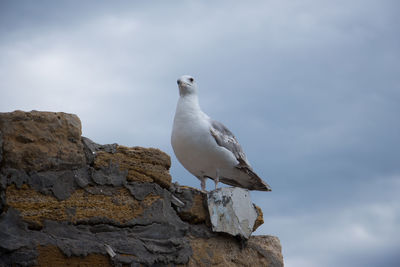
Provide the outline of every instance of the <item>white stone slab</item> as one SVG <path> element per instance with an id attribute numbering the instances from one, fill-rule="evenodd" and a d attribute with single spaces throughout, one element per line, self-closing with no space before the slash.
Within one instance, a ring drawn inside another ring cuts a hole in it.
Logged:
<path id="1" fill-rule="evenodd" d="M 253 227 L 258 215 L 256 209 L 251 201 L 249 191 L 246 189 L 235 187 L 231 187 L 227 188 L 220 188 L 212 191 L 207 194 L 208 200 L 208 206 L 213 232 L 224 232 L 236 236 L 238 235 L 247 239 L 250 237 Z"/>

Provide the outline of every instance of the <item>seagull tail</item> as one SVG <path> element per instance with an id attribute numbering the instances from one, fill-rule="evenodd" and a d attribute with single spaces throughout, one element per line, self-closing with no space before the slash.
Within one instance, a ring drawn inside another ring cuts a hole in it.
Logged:
<path id="1" fill-rule="evenodd" d="M 250 169 L 249 174 L 252 178 L 254 177 L 253 181 L 254 181 L 252 190 L 265 191 L 272 191 L 272 190 L 269 184 L 268 184 L 264 181 L 255 173 L 251 170 Z"/>
<path id="2" fill-rule="evenodd" d="M 270 186 L 264 181 L 254 172 L 250 166 L 245 166 L 241 165 L 236 167 L 240 169 L 240 170 L 246 172 L 246 173 L 250 178 L 250 184 L 248 188 L 249 190 L 268 191 L 272 191 Z"/>

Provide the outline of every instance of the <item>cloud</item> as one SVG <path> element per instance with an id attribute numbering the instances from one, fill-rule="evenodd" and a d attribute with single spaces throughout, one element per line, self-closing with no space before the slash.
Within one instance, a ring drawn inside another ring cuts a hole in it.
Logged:
<path id="1" fill-rule="evenodd" d="M 378 182 L 364 187 L 354 194 L 362 198 L 355 202 L 340 202 L 340 206 L 333 208 L 328 208 L 315 211 L 303 211 L 299 213 L 291 213 L 285 214 L 283 210 L 273 216 L 266 217 L 265 223 L 267 229 L 274 229 L 282 233 L 280 237 L 282 242 L 286 265 L 291 266 L 348 266 L 351 262 L 351 266 L 383 266 L 386 261 L 400 260 L 396 251 L 400 243 L 393 235 L 397 230 L 400 219 L 400 213 L 399 196 L 393 193 L 400 189 L 400 175 L 384 177 Z M 294 238 L 297 242 L 292 242 Z"/>
<path id="2" fill-rule="evenodd" d="M 83 125 L 83 134 L 97 142 L 158 147 L 172 155 L 169 138 L 178 92 L 175 80 L 182 74 L 194 74 L 199 84 L 201 105 L 210 116 L 223 122 L 235 133 L 258 174 L 266 179 L 273 189 L 271 193 L 252 192 L 253 200 L 264 209 L 266 223 L 258 229 L 258 234 L 274 234 L 281 238 L 287 266 L 341 266 L 389 265 L 399 259 L 395 253 L 400 246 L 392 237 L 399 232 L 398 183 L 400 150 L 400 127 L 398 123 L 400 71 L 400 39 L 396 25 L 400 23 L 397 13 L 400 5 L 395 1 L 306 1 L 298 2 L 288 1 L 258 1 L 250 3 L 225 1 L 213 2 L 170 2 L 166 4 L 134 3 L 126 0 L 115 3 L 87 1 L 80 3 L 65 1 L 17 2 L 4 0 L 0 5 L 0 111 L 39 109 L 69 112 L 79 114 Z M 199 187 L 199 182 L 181 167 L 173 155 L 171 174 L 179 183 Z"/>

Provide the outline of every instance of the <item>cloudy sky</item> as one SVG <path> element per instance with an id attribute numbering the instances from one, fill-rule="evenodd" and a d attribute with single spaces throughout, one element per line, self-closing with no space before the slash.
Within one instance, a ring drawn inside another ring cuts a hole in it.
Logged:
<path id="1" fill-rule="evenodd" d="M 256 172 L 272 186 L 273 192 L 252 192 L 253 201 L 263 208 L 265 222 L 256 233 L 279 236 L 282 244 L 285 263 L 287 267 L 380 266 L 400 266 L 400 21 L 398 1 L 382 0 L 324 1 L 318 0 L 214 1 L 161 1 L 12 1 L 0 0 L 0 111 L 31 110 L 63 111 L 77 114 L 82 122 L 84 135 L 101 144 L 117 143 L 129 146 L 158 147 L 172 156 L 172 178 L 181 184 L 199 187 L 199 182 L 181 167 L 172 153 L 170 135 L 178 94 L 176 79 L 183 74 L 193 75 L 199 84 L 200 104 L 209 115 L 227 125 L 237 136 Z"/>

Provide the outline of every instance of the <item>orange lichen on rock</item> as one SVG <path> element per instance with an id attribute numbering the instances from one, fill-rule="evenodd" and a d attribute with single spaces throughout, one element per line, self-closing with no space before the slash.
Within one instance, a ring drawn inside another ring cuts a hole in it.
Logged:
<path id="1" fill-rule="evenodd" d="M 42 194 L 30 188 L 24 184 L 21 189 L 17 189 L 15 185 L 7 186 L 6 193 L 7 205 L 19 211 L 24 220 L 37 225 L 41 226 L 44 219 L 59 221 L 68 221 L 74 223 L 82 221 L 86 221 L 92 218 L 105 218 L 118 223 L 123 224 L 132 219 L 139 217 L 147 207 L 151 206 L 161 196 L 149 194 L 143 201 L 139 201 L 132 197 L 127 189 L 122 187 L 114 189 L 113 195 L 93 194 L 81 189 L 76 190 L 68 199 L 60 201 L 52 196 Z"/>
<path id="2" fill-rule="evenodd" d="M 97 169 L 108 167 L 110 163 L 119 166 L 120 171 L 127 171 L 127 175 L 126 179 L 129 181 L 142 182 L 155 182 L 165 188 L 169 188 L 172 179 L 169 173 L 169 169 L 171 165 L 170 157 L 165 153 L 158 149 L 151 148 L 133 147 L 118 146 L 116 152 L 112 153 L 101 151 L 97 152 L 94 163 L 94 167 Z"/>
<path id="3" fill-rule="evenodd" d="M 256 209 L 258 216 L 253 227 L 253 232 L 257 230 L 256 229 L 264 223 L 263 217 L 263 213 L 260 207 L 256 205 L 254 205 Z"/>
<path id="4" fill-rule="evenodd" d="M 50 267 L 59 266 L 82 267 L 93 267 L 91 266 L 105 267 L 112 266 L 109 259 L 106 255 L 98 254 L 90 254 L 84 257 L 76 257 L 78 256 L 67 257 L 55 246 L 47 245 L 49 246 L 38 246 L 38 252 L 37 265 L 34 267 Z"/>

